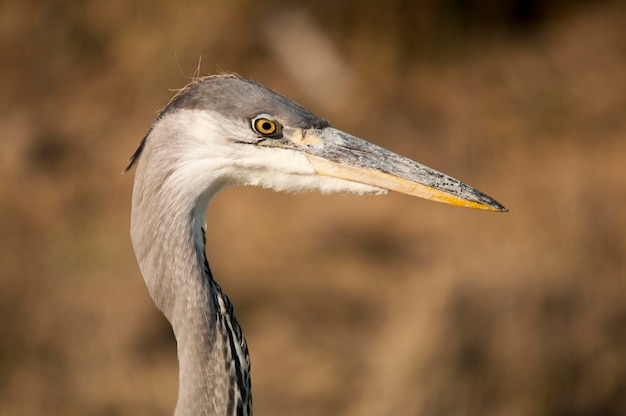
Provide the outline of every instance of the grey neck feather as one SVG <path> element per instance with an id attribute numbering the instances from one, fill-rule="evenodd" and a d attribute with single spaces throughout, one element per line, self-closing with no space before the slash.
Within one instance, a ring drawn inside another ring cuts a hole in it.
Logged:
<path id="1" fill-rule="evenodd" d="M 210 198 L 223 186 L 207 177 L 209 185 L 202 193 L 194 193 L 176 186 L 176 181 L 167 180 L 174 170 L 173 162 L 164 156 L 172 153 L 162 148 L 165 141 L 160 139 L 169 132 L 156 129 L 151 132 L 136 170 L 131 219 L 131 237 L 140 268 L 149 291 L 157 306 L 171 323 L 177 342 L 179 365 L 179 392 L 175 415 L 218 415 L 237 414 L 237 407 L 244 414 L 250 414 L 249 384 L 247 348 L 227 297 L 212 278 L 205 258 L 204 229 L 206 208 Z M 239 345 L 239 360 L 235 360 L 236 349 L 235 344 Z M 246 362 L 241 363 L 242 355 Z"/>

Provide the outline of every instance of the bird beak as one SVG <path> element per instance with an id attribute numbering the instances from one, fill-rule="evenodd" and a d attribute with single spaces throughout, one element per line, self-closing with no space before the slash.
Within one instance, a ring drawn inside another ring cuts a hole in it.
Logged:
<path id="1" fill-rule="evenodd" d="M 285 139 L 304 152 L 317 174 L 351 181 L 444 203 L 483 210 L 504 212 L 508 211 L 505 207 L 490 197 L 476 189 L 442 173 L 385 149 L 336 129 L 328 127 L 323 129 L 311 129 L 307 130 L 293 129 L 285 132 Z"/>

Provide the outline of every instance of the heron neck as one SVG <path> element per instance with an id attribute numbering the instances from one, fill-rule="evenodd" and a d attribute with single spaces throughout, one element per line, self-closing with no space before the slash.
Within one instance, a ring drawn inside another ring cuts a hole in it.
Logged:
<path id="1" fill-rule="evenodd" d="M 224 335 L 220 319 L 222 314 L 219 302 L 231 304 L 212 278 L 206 259 L 204 232 L 205 214 L 210 194 L 193 198 L 162 187 L 156 192 L 148 192 L 141 165 L 136 176 L 131 219 L 131 237 L 141 271 L 151 296 L 157 306 L 171 323 L 176 338 L 179 363 L 179 392 L 175 415 L 224 415 L 232 412 L 234 397 L 233 365 L 225 347 L 228 337 Z"/>

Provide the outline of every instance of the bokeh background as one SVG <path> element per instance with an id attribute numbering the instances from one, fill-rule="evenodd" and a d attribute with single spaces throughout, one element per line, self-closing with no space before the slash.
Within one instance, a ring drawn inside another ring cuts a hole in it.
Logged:
<path id="1" fill-rule="evenodd" d="M 477 212 L 396 195 L 380 197 L 286 195 L 253 188 L 227 189 L 209 205 L 207 254 L 215 275 L 233 302 L 251 349 L 255 415 L 626 415 L 626 5 L 620 1 L 466 0 L 308 1 L 69 1 L 3 0 L 0 4 L 0 409 L 2 415 L 171 415 L 178 391 L 175 344 L 169 325 L 151 302 L 134 259 L 128 232 L 133 173 L 121 173 L 158 111 L 192 76 L 233 71 L 284 93 L 341 128 L 445 172 L 483 190 L 511 209 L 506 215 Z"/>

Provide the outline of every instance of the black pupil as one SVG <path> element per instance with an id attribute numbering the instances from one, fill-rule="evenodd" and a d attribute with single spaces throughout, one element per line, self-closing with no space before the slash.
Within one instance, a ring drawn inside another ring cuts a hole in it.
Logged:
<path id="1" fill-rule="evenodd" d="M 271 123 L 266 121 L 267 122 L 263 122 L 261 126 L 262 130 L 267 131 L 273 130 L 272 129 L 272 125 Z"/>

